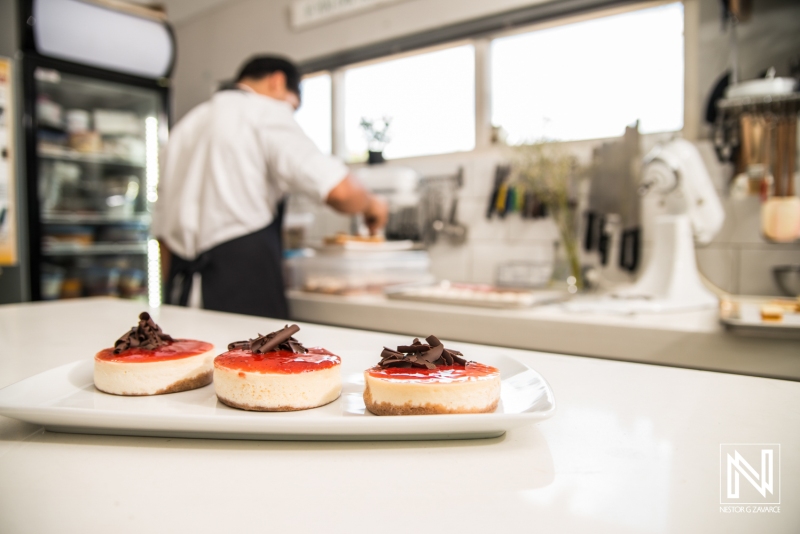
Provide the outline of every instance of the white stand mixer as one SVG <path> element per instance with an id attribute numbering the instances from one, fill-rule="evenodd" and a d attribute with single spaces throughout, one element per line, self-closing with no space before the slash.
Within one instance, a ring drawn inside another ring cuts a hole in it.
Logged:
<path id="1" fill-rule="evenodd" d="M 632 286 L 612 293 L 612 297 L 620 301 L 615 307 L 622 308 L 628 312 L 655 312 L 714 307 L 717 303 L 717 298 L 702 282 L 697 270 L 691 225 L 688 215 L 665 215 L 656 217 L 653 236 L 654 246 L 652 258 L 639 280 Z"/>
<path id="2" fill-rule="evenodd" d="M 644 160 L 645 165 L 640 190 L 641 196 L 658 194 L 668 214 L 654 216 L 652 228 L 653 254 L 642 275 L 634 285 L 620 289 L 596 300 L 568 303 L 567 307 L 572 311 L 585 311 L 627 313 L 673 311 L 713 307 L 717 305 L 717 298 L 703 283 L 697 270 L 694 243 L 708 243 L 720 229 L 724 220 L 724 210 L 697 148 L 691 143 L 682 139 L 676 139 L 652 150 Z"/>

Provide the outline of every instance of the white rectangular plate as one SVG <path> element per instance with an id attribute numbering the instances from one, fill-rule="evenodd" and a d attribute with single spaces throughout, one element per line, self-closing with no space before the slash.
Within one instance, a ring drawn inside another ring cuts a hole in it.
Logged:
<path id="1" fill-rule="evenodd" d="M 543 377 L 517 360 L 507 356 L 484 357 L 481 362 L 500 368 L 502 381 L 501 402 L 495 412 L 487 414 L 423 415 L 417 416 L 376 416 L 366 411 L 362 397 L 364 387 L 363 370 L 375 364 L 376 358 L 363 355 L 343 358 L 342 368 L 343 390 L 340 399 L 320 408 L 294 412 L 248 412 L 228 407 L 217 401 L 212 385 L 186 392 L 146 397 L 120 397 L 99 392 L 93 385 L 93 360 L 83 360 L 59 367 L 34 376 L 0 390 L 0 414 L 42 426 L 51 431 L 76 433 L 229 439 L 286 440 L 382 440 L 461 439 L 497 437 L 512 428 L 549 418 L 555 411 L 554 393 Z"/>

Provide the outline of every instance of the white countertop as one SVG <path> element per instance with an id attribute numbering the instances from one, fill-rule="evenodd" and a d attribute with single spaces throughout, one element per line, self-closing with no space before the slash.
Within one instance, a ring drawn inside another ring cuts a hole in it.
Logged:
<path id="1" fill-rule="evenodd" d="M 795 380 L 800 380 L 800 340 L 746 337 L 728 332 L 720 324 L 717 309 L 655 314 L 622 315 L 567 311 L 560 304 L 508 310 L 393 300 L 380 295 L 335 296 L 295 291 L 289 291 L 290 313 L 295 320 L 419 336 L 427 331 L 434 324 L 438 335 L 454 340 L 609 359 Z"/>
<path id="2" fill-rule="evenodd" d="M 457 343 L 451 344 L 467 354 L 502 353 L 517 358 L 543 374 L 555 391 L 558 407 L 554 418 L 487 440 L 411 442 L 271 442 L 96 436 L 53 433 L 0 416 L 0 532 L 323 532 L 434 532 L 753 533 L 797 533 L 800 520 L 800 383 L 787 381 Z M 139 304 L 98 298 L 80 301 L 0 306 L 0 387 L 62 364 L 91 356 L 134 324 Z M 781 506 L 778 514 L 721 513 L 720 508 L 720 443 L 781 443 Z M 284 326 L 276 320 L 166 307 L 152 313 L 169 334 L 206 339 L 218 345 Z M 301 341 L 322 345 L 346 357 L 348 350 L 374 349 L 407 341 L 406 336 L 302 324 Z M 425 331 L 440 333 L 436 324 L 429 324 Z"/>

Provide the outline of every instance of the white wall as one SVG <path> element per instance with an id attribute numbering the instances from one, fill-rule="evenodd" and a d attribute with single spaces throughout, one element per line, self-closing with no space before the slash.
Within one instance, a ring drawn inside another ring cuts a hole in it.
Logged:
<path id="1" fill-rule="evenodd" d="M 195 105 L 206 99 L 219 81 L 232 77 L 242 62 L 253 53 L 272 53 L 283 54 L 297 61 L 305 60 L 406 35 L 539 3 L 547 0 L 407 0 L 299 31 L 289 28 L 289 6 L 292 0 L 239 0 L 214 8 L 175 26 L 178 43 L 178 59 L 175 76 L 176 117 L 180 117 Z"/>
<path id="2" fill-rule="evenodd" d="M 467 244 L 454 246 L 442 240 L 429 248 L 432 272 L 437 278 L 463 282 L 494 283 L 498 264 L 512 261 L 552 261 L 555 243 L 558 239 L 557 229 L 550 219 L 523 219 L 517 214 L 510 214 L 504 220 L 495 216 L 491 219 L 486 218 L 489 197 L 493 184 L 495 166 L 507 161 L 509 155 L 500 149 L 495 148 L 487 150 L 445 155 L 410 158 L 386 164 L 411 167 L 424 176 L 454 175 L 462 167 L 464 184 L 459 193 L 458 220 L 469 227 Z M 318 242 L 335 231 L 349 231 L 348 220 L 327 208 L 316 211 L 317 217 L 309 235 L 309 240 Z M 589 165 L 594 148 L 610 140 L 598 139 L 564 143 L 583 165 Z M 658 142 L 671 136 L 662 134 L 642 136 L 643 150 L 648 151 Z M 298 198 L 293 198 L 289 211 L 309 211 L 314 207 Z"/>
<path id="3" fill-rule="evenodd" d="M 299 61 L 537 3 L 523 0 L 408 0 L 301 31 L 290 30 L 288 22 L 289 0 L 241 0 L 228 3 L 176 25 L 178 59 L 174 88 L 177 118 L 208 97 L 220 81 L 232 77 L 242 61 L 254 53 L 281 53 Z M 530 258 L 541 245 L 551 242 L 555 235 L 548 223 L 523 221 L 512 217 L 504 221 L 485 221 L 484 212 L 495 165 L 502 156 L 491 151 L 411 159 L 399 163 L 414 167 L 423 174 L 438 174 L 465 167 L 467 185 L 462 195 L 461 218 L 471 223 L 469 244 L 458 248 L 439 244 L 431 250 L 436 274 L 447 278 L 491 283 L 498 261 Z M 752 294 L 777 294 L 771 275 L 772 265 L 800 262 L 800 245 L 769 245 L 759 235 L 758 200 L 753 198 L 742 201 L 725 200 L 727 215 L 725 227 L 713 243 L 697 251 L 701 268 L 717 285 L 730 292 Z M 703 121 L 706 96 L 726 67 L 728 38 L 721 30 L 718 0 L 686 0 L 687 69 L 686 132 L 690 137 L 709 138 L 711 131 Z M 800 52 L 800 3 L 795 0 L 757 0 L 753 20 L 740 27 L 740 62 L 742 78 L 750 78 L 773 64 L 784 74 L 789 57 Z M 318 218 L 317 234 L 348 227 L 345 220 L 330 213 Z M 600 140 L 571 145 L 585 157 Z M 727 181 L 723 170 L 717 170 L 721 182 Z"/>

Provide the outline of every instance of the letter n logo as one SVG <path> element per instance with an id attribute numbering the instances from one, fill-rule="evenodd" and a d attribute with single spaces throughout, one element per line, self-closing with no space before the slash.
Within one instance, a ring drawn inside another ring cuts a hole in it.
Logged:
<path id="1" fill-rule="evenodd" d="M 720 444 L 720 451 L 720 500 L 721 504 L 780 504 L 780 444 Z"/>

